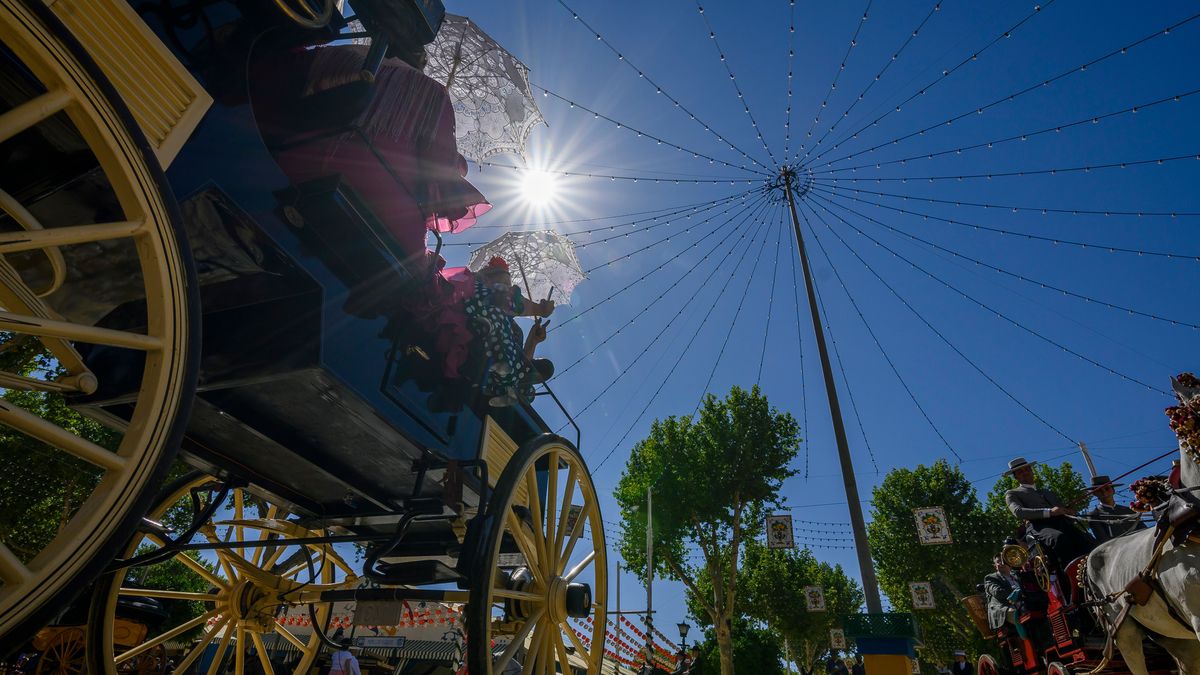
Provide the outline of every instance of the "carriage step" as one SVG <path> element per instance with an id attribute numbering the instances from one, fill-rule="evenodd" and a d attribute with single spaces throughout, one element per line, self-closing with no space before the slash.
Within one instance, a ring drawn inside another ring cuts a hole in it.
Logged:
<path id="1" fill-rule="evenodd" d="M 456 571 L 439 560 L 421 560 L 395 563 L 380 562 L 377 567 L 379 573 L 374 578 L 384 584 L 407 585 L 425 585 L 456 582 L 463 578 Z"/>

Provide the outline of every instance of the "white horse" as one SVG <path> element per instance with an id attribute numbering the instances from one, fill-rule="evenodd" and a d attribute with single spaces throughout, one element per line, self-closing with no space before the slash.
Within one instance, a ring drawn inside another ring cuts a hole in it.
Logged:
<path id="1" fill-rule="evenodd" d="M 1176 546 L 1168 542 L 1158 565 L 1158 575 L 1163 593 L 1155 591 L 1146 605 L 1133 605 L 1115 635 L 1115 641 L 1131 675 L 1148 675 L 1142 646 L 1148 630 L 1154 634 L 1153 639 L 1164 647 L 1177 662 L 1181 675 L 1200 675 L 1200 544 L 1189 542 Z M 1090 554 L 1086 561 L 1090 600 L 1112 596 L 1114 600 L 1100 607 L 1111 627 L 1129 601 L 1121 592 L 1146 566 L 1153 554 L 1154 529 L 1144 529 L 1104 542 Z M 1180 448 L 1181 482 L 1184 487 L 1200 487 L 1200 465 Z M 1173 616 L 1167 605 L 1168 600 L 1183 622 Z"/>

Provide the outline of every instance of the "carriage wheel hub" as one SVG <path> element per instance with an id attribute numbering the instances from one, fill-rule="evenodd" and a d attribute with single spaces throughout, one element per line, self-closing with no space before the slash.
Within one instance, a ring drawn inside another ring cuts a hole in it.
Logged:
<path id="1" fill-rule="evenodd" d="M 230 607 L 234 617 L 240 626 L 260 632 L 271 632 L 274 621 L 275 611 L 281 603 L 277 593 L 274 589 L 255 584 L 252 579 L 241 579 L 230 591 Z"/>
<path id="2" fill-rule="evenodd" d="M 549 583 L 548 602 L 548 608 L 552 621 L 561 622 L 569 618 L 585 618 L 590 615 L 592 600 L 591 588 L 588 584 L 580 583 L 571 583 L 561 577 L 556 577 Z"/>

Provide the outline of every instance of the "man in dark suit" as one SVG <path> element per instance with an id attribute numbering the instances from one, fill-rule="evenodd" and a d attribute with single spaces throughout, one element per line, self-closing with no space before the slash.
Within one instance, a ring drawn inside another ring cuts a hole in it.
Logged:
<path id="1" fill-rule="evenodd" d="M 1098 543 L 1102 543 L 1118 536 L 1146 527 L 1137 514 L 1127 506 L 1115 504 L 1115 487 L 1120 484 L 1113 483 L 1106 475 L 1093 476 L 1091 491 L 1100 503 L 1086 514 L 1089 528 Z"/>
<path id="2" fill-rule="evenodd" d="M 997 555 L 993 558 L 995 573 L 987 574 L 984 581 L 984 589 L 987 601 L 988 619 L 989 626 L 994 630 L 1002 627 L 1006 622 L 1015 623 L 1015 614 L 1016 600 L 1012 599 L 1014 591 L 1018 591 L 1021 586 L 1009 566 L 1005 564 L 1001 556 Z"/>
<path id="3" fill-rule="evenodd" d="M 1006 492 L 1005 499 L 1008 508 L 1017 518 L 1028 522 L 1028 533 L 1054 555 L 1059 565 L 1064 567 L 1076 558 L 1087 554 L 1096 545 L 1091 537 L 1078 528 L 1069 518 L 1075 516 L 1075 511 L 1064 506 L 1058 496 L 1048 490 L 1038 487 L 1032 463 L 1022 458 L 1016 458 L 1009 462 L 1009 469 L 1006 473 L 1012 475 L 1019 483 L 1018 487 Z"/>

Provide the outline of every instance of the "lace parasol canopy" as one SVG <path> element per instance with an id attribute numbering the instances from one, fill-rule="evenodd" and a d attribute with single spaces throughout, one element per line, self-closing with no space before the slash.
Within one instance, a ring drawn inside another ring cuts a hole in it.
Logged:
<path id="1" fill-rule="evenodd" d="M 468 266 L 470 270 L 477 271 L 486 265 L 495 256 L 501 257 L 508 262 L 511 279 L 533 300 L 552 298 L 557 304 L 568 304 L 574 287 L 586 277 L 577 258 L 574 244 L 563 235 L 549 230 L 543 231 L 509 232 L 473 251 Z"/>

